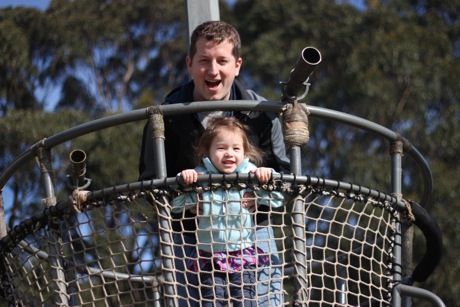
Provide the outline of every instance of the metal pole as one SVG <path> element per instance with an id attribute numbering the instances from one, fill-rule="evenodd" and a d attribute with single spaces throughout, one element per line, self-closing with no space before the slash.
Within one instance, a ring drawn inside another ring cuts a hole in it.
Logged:
<path id="1" fill-rule="evenodd" d="M 5 210 L 4 204 L 3 193 L 3 189 L 0 193 L 0 239 L 6 236 L 7 234 L 7 230 L 5 217 L 5 213 L 4 208 Z"/>
<path id="2" fill-rule="evenodd" d="M 159 222 L 163 231 L 159 232 L 163 242 L 165 242 L 161 247 L 163 255 L 167 255 L 163 259 L 163 266 L 167 269 L 162 271 L 165 279 L 165 291 L 167 295 L 166 302 L 167 306 L 175 306 L 177 302 L 173 299 L 176 295 L 176 289 L 174 285 L 175 277 L 172 272 L 175 267 L 174 262 L 170 260 L 174 258 L 174 252 L 173 247 L 174 241 L 171 235 L 172 233 L 170 219 L 166 219 L 161 217 L 171 217 L 170 206 L 159 206 L 160 216 Z M 200 24 L 206 21 L 213 20 L 220 20 L 219 11 L 218 0 L 184 0 L 187 18 L 187 28 L 188 32 L 187 41 L 187 45 L 189 48 L 191 35 L 194 29 Z M 150 108 L 149 112 L 153 139 L 152 139 L 155 155 L 155 178 L 158 179 L 167 177 L 166 160 L 164 142 L 164 129 L 163 114 L 159 115 L 157 110 Z M 156 119 L 160 119 L 161 123 L 157 123 Z"/>
<path id="3" fill-rule="evenodd" d="M 303 199 L 299 197 L 294 200 L 291 217 L 293 225 L 292 226 L 294 238 L 293 239 L 293 250 L 295 274 L 294 282 L 295 288 L 295 294 L 294 303 L 301 305 L 306 304 L 308 300 L 308 289 L 306 263 L 306 248 L 305 244 L 306 240 L 305 225 L 305 211 Z M 301 175 L 301 153 L 300 146 L 291 146 L 290 153 L 291 173 L 297 175 Z"/>
<path id="4" fill-rule="evenodd" d="M 290 167 L 291 173 L 295 174 L 296 175 L 301 175 L 301 150 L 300 146 L 294 146 L 290 148 Z"/>
<path id="5" fill-rule="evenodd" d="M 408 295 L 425 300 L 431 302 L 433 306 L 443 307 L 447 307 L 444 303 L 438 296 L 433 293 L 432 293 L 427 290 L 406 285 L 401 284 L 396 287 L 396 290 L 400 293 Z"/>
<path id="6" fill-rule="evenodd" d="M 162 239 L 160 240 L 162 253 L 165 257 L 162 257 L 163 268 L 162 273 L 165 281 L 164 286 L 166 306 L 176 306 L 175 298 L 176 296 L 175 277 L 173 273 L 175 267 L 174 262 L 170 259 L 174 259 L 173 244 L 174 244 L 171 225 L 171 212 L 170 207 L 166 205 L 169 201 L 164 198 L 161 201 L 162 205 L 157 206 L 159 213 L 159 223 L 161 227 L 160 235 Z M 164 119 L 160 109 L 157 105 L 152 107 L 148 108 L 150 126 L 152 139 L 150 140 L 153 144 L 154 151 L 153 162 L 155 166 L 155 179 L 167 178 L 167 173 L 165 151 L 164 141 L 165 137 L 164 132 Z M 153 287 L 154 297 L 159 297 L 159 287 Z M 155 301 L 155 305 L 159 305 L 159 301 Z"/>
<path id="7" fill-rule="evenodd" d="M 189 46 L 190 40 L 191 35 L 193 31 L 197 26 L 206 21 L 215 20 L 220 20 L 219 7 L 218 0 L 185 0 L 185 4 L 187 19 L 187 27 L 188 33 L 187 46 Z"/>
<path id="8" fill-rule="evenodd" d="M 406 246 L 412 243 L 402 239 L 403 230 L 401 220 L 401 213 L 398 213 L 398 217 L 394 220 L 395 226 L 394 258 L 393 271 L 394 285 L 398 284 L 402 282 L 403 272 L 403 263 L 408 261 L 403 261 L 403 256 L 407 255 L 407 253 L 403 253 L 403 248 L 411 249 L 413 246 Z M 403 142 L 396 140 L 391 143 L 390 153 L 391 157 L 391 183 L 394 196 L 400 201 L 402 197 L 402 158 L 404 146 Z M 403 306 L 407 307 L 411 306 L 411 301 L 409 297 L 402 298 L 399 292 L 393 289 L 393 306 Z M 403 245 L 403 240 L 405 244 Z"/>
<path id="9" fill-rule="evenodd" d="M 340 266 L 337 270 L 337 276 L 335 281 L 337 290 L 335 298 L 335 302 L 341 306 L 345 306 L 348 304 L 347 299 L 347 290 L 348 292 L 347 286 L 346 275 L 347 273 L 345 268 L 341 267 L 340 269 Z"/>
<path id="10" fill-rule="evenodd" d="M 154 152 L 153 162 L 155 166 L 155 179 L 159 179 L 167 177 L 165 150 L 164 142 L 165 138 L 164 129 L 164 119 L 160 109 L 157 105 L 148 109 L 150 126 L 152 139 L 150 140 L 153 144 Z"/>
<path id="11" fill-rule="evenodd" d="M 58 306 L 69 306 L 69 296 L 67 292 L 67 286 L 64 267 L 64 263 L 61 252 L 62 246 L 62 238 L 58 224 L 51 222 L 49 227 L 49 231 L 47 235 L 50 252 L 50 264 L 54 283 L 56 284 L 55 293 L 56 291 L 56 300 L 55 304 Z M 44 185 L 46 198 L 44 199 L 44 203 L 47 208 L 56 205 L 56 200 L 54 188 L 54 178 L 51 163 L 51 155 L 49 150 L 42 147 L 37 149 L 37 154 L 43 185 Z"/>

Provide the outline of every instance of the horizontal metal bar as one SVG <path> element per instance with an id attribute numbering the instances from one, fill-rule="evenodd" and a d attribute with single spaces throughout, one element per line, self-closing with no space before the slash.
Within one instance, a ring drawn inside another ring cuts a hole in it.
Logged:
<path id="1" fill-rule="evenodd" d="M 148 119 L 148 108 L 144 108 L 123 113 L 113 115 L 91 121 L 74 127 L 39 141 L 13 161 L 0 175 L 0 188 L 3 189 L 7 182 L 19 168 L 34 157 L 33 152 L 38 148 L 42 147 L 51 148 L 73 139 L 93 132 L 111 127 L 128 123 Z M 169 116 L 190 113 L 204 112 L 217 110 L 281 112 L 285 106 L 284 102 L 274 101 L 235 100 L 233 101 L 201 101 L 190 103 L 181 103 L 169 105 L 162 105 L 160 108 L 164 116 Z M 311 117 L 316 117 L 333 120 L 359 128 L 376 134 L 390 141 L 400 140 L 403 138 L 395 132 L 371 121 L 356 116 L 341 112 L 323 108 L 301 104 L 308 109 Z M 433 181 L 431 171 L 426 161 L 417 149 L 410 144 L 407 140 L 403 139 L 405 154 L 409 155 L 421 169 L 424 182 L 424 189 L 422 198 L 419 204 L 422 206 L 426 206 L 433 191 Z"/>

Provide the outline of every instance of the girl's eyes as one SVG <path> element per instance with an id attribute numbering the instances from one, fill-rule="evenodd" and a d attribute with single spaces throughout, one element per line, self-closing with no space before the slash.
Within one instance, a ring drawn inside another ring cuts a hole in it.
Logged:
<path id="1" fill-rule="evenodd" d="M 242 149 L 239 147 L 235 147 L 231 149 L 233 149 L 233 151 L 239 151 Z M 217 147 L 218 150 L 227 150 L 227 147 Z"/>

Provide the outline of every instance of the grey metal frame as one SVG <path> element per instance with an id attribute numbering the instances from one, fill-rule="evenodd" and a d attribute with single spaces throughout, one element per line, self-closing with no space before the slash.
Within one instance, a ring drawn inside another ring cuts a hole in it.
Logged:
<path id="1" fill-rule="evenodd" d="M 239 101 L 222 101 L 217 104 L 211 104 L 204 102 L 195 102 L 191 104 L 181 104 L 158 106 L 140 109 L 95 120 L 69 129 L 39 141 L 33 145 L 10 164 L 0 176 L 0 188 L 3 189 L 16 170 L 35 157 L 38 153 L 49 152 L 54 147 L 81 136 L 103 129 L 132 122 L 148 119 L 152 113 L 152 108 L 159 110 L 165 117 L 177 114 L 192 113 L 219 110 L 230 110 L 283 112 L 286 102 L 241 100 Z M 340 122 L 373 133 L 389 141 L 392 146 L 391 154 L 392 166 L 391 172 L 392 184 L 392 192 L 399 201 L 402 193 L 401 175 L 402 165 L 401 157 L 403 153 L 412 158 L 419 167 L 422 173 L 424 184 L 423 196 L 419 204 L 426 206 L 431 195 L 433 187 L 431 171 L 425 159 L 411 143 L 395 132 L 368 120 L 341 112 L 313 106 L 302 105 L 308 109 L 310 118 L 320 118 Z M 441 300 L 434 294 L 422 289 L 401 284 L 397 284 L 393 291 L 393 306 L 405 306 L 411 303 L 403 300 L 403 296 L 419 297 L 430 301 L 439 306 L 444 306 Z M 396 222 L 397 230 L 395 256 L 399 268 L 402 261 L 402 242 L 412 242 L 404 239 L 400 224 Z M 292 148 L 291 153 L 291 159 L 294 165 L 293 174 L 300 175 L 301 163 L 300 148 Z M 164 146 L 161 140 L 152 140 L 157 151 L 163 153 L 155 156 L 155 165 L 165 165 Z M 54 194 L 54 188 L 49 177 L 49 170 L 45 169 L 42 173 L 47 198 L 52 198 Z M 402 282 L 402 272 L 396 270 L 394 277 L 396 281 Z M 165 177 L 166 172 L 162 171 L 160 177 Z M 60 275 L 58 265 L 56 274 Z M 166 290 L 172 293 L 174 289 Z M 165 278 L 173 278 L 171 275 Z M 59 297 L 63 297 L 62 292 Z"/>
<path id="2" fill-rule="evenodd" d="M 150 114 L 148 108 L 144 108 L 124 113 L 114 115 L 88 122 L 74 127 L 39 141 L 33 145 L 14 160 L 3 172 L 0 176 L 0 188 L 3 188 L 14 173 L 18 169 L 26 162 L 31 161 L 34 157 L 34 153 L 39 147 L 52 148 L 78 137 L 103 129 L 132 122 L 148 119 Z M 309 110 L 309 116 L 332 120 L 374 133 L 390 142 L 397 141 L 403 141 L 404 154 L 412 158 L 419 167 L 423 177 L 424 185 L 423 195 L 419 203 L 421 206 L 426 207 L 433 191 L 433 180 L 431 171 L 427 162 L 420 152 L 407 140 L 397 133 L 387 128 L 365 119 L 342 112 L 319 107 L 303 105 Z M 283 110 L 285 103 L 274 101 L 263 101 L 240 100 L 236 101 L 223 101 L 219 102 L 218 106 L 210 104 L 204 101 L 196 102 L 192 104 L 180 104 L 160 106 L 160 110 L 165 117 L 177 114 L 215 111 L 213 110 L 235 111 L 239 110 L 244 111 L 251 111 L 256 110 L 260 111 L 279 112 Z"/>

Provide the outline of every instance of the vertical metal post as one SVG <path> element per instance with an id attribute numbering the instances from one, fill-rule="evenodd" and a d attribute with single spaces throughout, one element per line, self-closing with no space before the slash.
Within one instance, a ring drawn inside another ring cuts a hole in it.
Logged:
<path id="1" fill-rule="evenodd" d="M 7 234 L 6 222 L 5 218 L 4 203 L 3 195 L 3 191 L 4 190 L 0 191 L 0 239 L 6 236 Z"/>
<path id="2" fill-rule="evenodd" d="M 411 221 L 403 220 L 401 223 L 402 241 L 401 239 L 402 256 L 401 260 L 402 270 L 403 283 L 411 285 L 412 281 L 406 279 L 411 276 L 413 269 L 413 242 L 414 228 Z M 402 307 L 408 307 L 412 306 L 412 300 L 411 296 L 402 296 Z"/>
<path id="3" fill-rule="evenodd" d="M 167 255 L 162 259 L 165 270 L 163 270 L 163 276 L 166 282 L 165 289 L 168 298 L 166 301 L 167 306 L 175 306 L 176 302 L 170 297 L 175 297 L 176 287 L 174 286 L 175 278 L 173 271 L 175 262 L 170 259 L 174 259 L 173 242 L 173 237 L 168 235 L 172 233 L 170 219 L 160 218 L 163 217 L 171 217 L 170 206 L 159 206 L 160 216 L 159 222 L 165 231 L 160 231 L 161 241 L 165 242 L 161 247 L 163 255 Z M 184 0 L 187 18 L 187 45 L 189 48 L 191 35 L 194 29 L 200 24 L 206 21 L 220 19 L 218 0 Z M 155 154 L 155 178 L 165 178 L 167 174 L 164 141 L 164 124 L 162 114 L 160 119 L 157 115 L 158 112 L 153 109 L 149 111 L 151 115 L 150 120 L 151 124 L 155 123 L 155 127 L 151 126 L 153 139 L 152 140 Z M 161 120 L 161 123 L 156 122 L 157 118 Z"/>
<path id="4" fill-rule="evenodd" d="M 67 292 L 67 286 L 64 267 L 64 263 L 61 252 L 62 246 L 62 238 L 58 224 L 51 222 L 49 226 L 48 238 L 48 242 L 50 250 L 49 258 L 53 279 L 55 286 L 56 300 L 55 304 L 58 306 L 69 306 L 69 296 Z M 51 163 L 51 155 L 49 150 L 42 147 L 37 149 L 38 164 L 40 168 L 41 176 L 45 191 L 46 198 L 44 199 L 44 203 L 47 208 L 56 205 L 56 200 L 54 186 L 54 178 Z"/>
<path id="5" fill-rule="evenodd" d="M 295 291 L 293 305 L 308 305 L 308 300 L 309 292 L 307 276 L 306 239 L 306 234 L 305 230 L 306 222 L 306 216 L 304 198 L 298 195 L 293 201 L 291 215 L 293 238 L 293 263 L 295 271 L 294 283 Z M 286 108 L 283 112 L 283 124 L 284 140 L 286 145 L 290 150 L 290 161 L 291 173 L 298 175 L 302 175 L 301 154 L 301 147 L 309 141 L 308 116 L 308 111 L 298 104 L 297 99 L 286 99 Z"/>
<path id="6" fill-rule="evenodd" d="M 293 239 L 293 250 L 295 274 L 294 284 L 295 286 L 295 303 L 300 305 L 307 304 L 308 298 L 308 289 L 306 263 L 306 248 L 305 244 L 306 240 L 305 225 L 305 212 L 303 198 L 294 199 L 291 218 L 292 218 L 293 226 L 292 224 L 294 238 Z M 290 154 L 291 172 L 296 175 L 301 175 L 301 147 L 293 145 L 290 150 Z"/>
<path id="7" fill-rule="evenodd" d="M 337 291 L 335 297 L 335 302 L 340 306 L 345 306 L 348 304 L 347 299 L 347 292 L 346 269 L 342 267 L 337 269 L 337 276 L 335 280 L 336 287 Z"/>
<path id="8" fill-rule="evenodd" d="M 188 33 L 187 46 L 189 46 L 190 40 L 191 35 L 193 31 L 197 26 L 206 21 L 215 20 L 220 20 L 219 7 L 218 0 L 185 0 L 185 4 L 187 19 L 187 27 Z"/>
<path id="9" fill-rule="evenodd" d="M 292 173 L 296 175 L 301 175 L 301 150 L 300 146 L 292 146 L 290 149 L 290 167 L 291 173 Z"/>
<path id="10" fill-rule="evenodd" d="M 393 274 L 394 282 L 400 284 L 403 279 L 403 269 L 408 269 L 403 267 L 403 264 L 407 264 L 408 259 L 404 260 L 403 257 L 407 257 L 408 253 L 402 251 L 406 249 L 411 250 L 413 244 L 402 237 L 404 233 L 401 220 L 401 215 L 399 212 L 397 218 L 395 221 L 395 234 L 394 255 Z M 391 179 L 392 191 L 395 197 L 399 200 L 402 198 L 402 167 L 403 145 L 402 141 L 397 140 L 390 144 L 391 166 Z M 398 291 L 393 290 L 393 306 L 403 306 L 407 307 L 411 306 L 411 300 L 408 296 L 403 299 Z M 409 253 L 411 258 L 412 253 Z M 412 259 L 409 260 L 411 263 Z"/>
<path id="11" fill-rule="evenodd" d="M 19 299 L 15 298 L 15 287 L 11 283 L 8 276 L 6 266 L 6 261 L 0 261 L 0 271 L 4 272 L 1 277 L 0 280 L 3 290 L 4 298 L 9 306 L 13 305 L 21 306 L 22 302 Z M 7 234 L 6 222 L 4 212 L 4 206 L 3 191 L 1 191 L 0 198 L 0 239 L 6 236 Z"/>
<path id="12" fill-rule="evenodd" d="M 166 306 L 175 306 L 176 304 L 174 297 L 176 296 L 175 277 L 173 272 L 174 268 L 173 238 L 172 234 L 171 217 L 171 212 L 170 207 L 165 205 L 168 201 L 164 198 L 162 204 L 157 207 L 159 211 L 159 220 L 160 226 L 161 245 L 162 255 L 166 256 L 161 258 L 164 269 L 162 272 L 165 282 L 164 286 Z M 149 119 L 152 138 L 150 141 L 153 142 L 154 154 L 152 158 L 155 165 L 155 178 L 159 179 L 167 177 L 165 150 L 164 141 L 165 137 L 164 132 L 164 120 L 163 115 L 159 107 L 155 106 L 149 108 L 148 111 L 150 115 Z M 158 293 L 154 293 L 154 296 L 158 296 Z M 159 289 L 158 287 L 154 287 L 154 289 Z"/>
<path id="13" fill-rule="evenodd" d="M 402 243 L 401 236 L 402 229 L 401 228 L 400 218 L 401 214 L 398 213 L 398 216 L 392 220 L 393 225 L 395 230 L 394 247 L 393 252 L 394 257 L 393 264 L 392 269 L 393 267 L 393 280 L 392 301 L 392 306 L 397 307 L 402 307 L 402 299 L 400 294 L 395 286 L 400 283 L 401 283 L 402 279 L 401 264 L 402 253 L 401 246 Z"/>
<path id="14" fill-rule="evenodd" d="M 148 108 L 148 112 L 150 115 L 149 120 L 151 132 L 152 139 L 150 140 L 153 144 L 154 151 L 153 162 L 155 166 L 155 179 L 159 179 L 167 177 L 165 150 L 164 141 L 165 137 L 164 132 L 164 119 L 161 110 L 156 106 Z"/>

